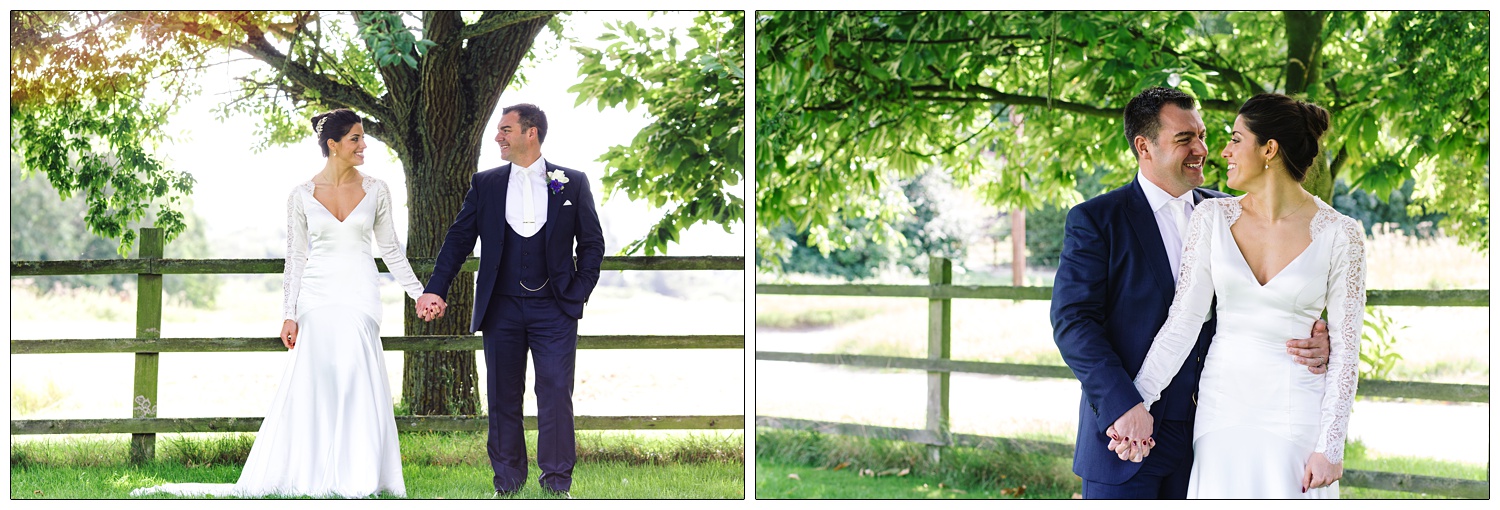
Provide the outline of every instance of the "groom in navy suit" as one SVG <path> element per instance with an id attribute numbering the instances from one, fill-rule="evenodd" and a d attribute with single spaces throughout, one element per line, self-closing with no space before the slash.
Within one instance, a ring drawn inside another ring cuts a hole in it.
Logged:
<path id="1" fill-rule="evenodd" d="M 1181 499 L 1186 496 L 1193 459 L 1192 436 L 1198 378 L 1216 323 L 1208 319 L 1185 363 L 1148 414 L 1133 382 L 1159 328 L 1164 324 L 1173 297 L 1186 225 L 1193 206 L 1206 198 L 1227 196 L 1220 192 L 1198 188 L 1204 181 L 1202 170 L 1207 157 L 1206 130 L 1191 96 L 1174 89 L 1156 87 L 1145 90 L 1129 102 L 1125 111 L 1125 134 L 1140 166 L 1135 181 L 1075 206 L 1067 215 L 1063 250 L 1054 285 L 1051 312 L 1055 344 L 1083 387 L 1073 469 L 1083 480 L 1084 499 Z M 1287 352 L 1316 374 L 1325 372 L 1329 346 L 1325 323 L 1319 320 L 1311 338 L 1289 340 Z"/>
<path id="2" fill-rule="evenodd" d="M 496 496 L 517 492 L 527 478 L 527 459 L 522 424 L 526 356 L 529 349 L 536 370 L 535 391 L 538 402 L 538 451 L 539 483 L 544 489 L 565 494 L 570 490 L 576 455 L 572 401 L 578 325 L 585 304 L 598 281 L 605 247 L 600 223 L 586 175 L 542 159 L 541 146 L 548 132 L 545 114 L 533 104 L 520 104 L 504 108 L 496 139 L 506 165 L 475 173 L 460 211 L 446 235 L 424 295 L 417 301 L 418 314 L 428 320 L 443 316 L 449 286 L 479 238 L 483 243 L 470 331 L 483 331 L 489 417 L 487 451 L 495 474 L 493 480 Z"/>

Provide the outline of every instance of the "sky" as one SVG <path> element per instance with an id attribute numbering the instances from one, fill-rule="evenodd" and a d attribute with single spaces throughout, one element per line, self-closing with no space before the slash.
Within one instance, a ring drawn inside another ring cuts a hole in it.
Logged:
<path id="1" fill-rule="evenodd" d="M 310 131 L 306 141 L 254 153 L 256 118 L 242 114 L 219 121 L 212 110 L 230 96 L 226 93 L 237 88 L 234 78 L 260 63 L 238 62 L 212 68 L 199 78 L 203 92 L 179 108 L 167 130 L 176 139 L 159 150 L 175 168 L 191 173 L 198 182 L 191 197 L 218 258 L 254 258 L 280 256 L 284 250 L 286 193 L 321 170 L 325 162 Z M 508 89 L 499 100 L 499 107 L 526 102 L 535 103 L 548 114 L 549 134 L 541 153 L 549 161 L 585 172 L 598 200 L 609 256 L 645 233 L 663 211 L 629 200 L 622 191 L 605 197 L 601 180 L 605 168 L 595 160 L 611 146 L 628 144 L 640 128 L 649 124 L 645 105 L 628 112 L 622 107 L 599 110 L 597 104 L 587 103 L 574 108 L 577 96 L 565 91 L 577 81 L 577 55 L 564 42 L 553 51 L 538 52 L 538 59 L 526 63 L 522 71 L 528 83 Z M 608 20 L 632 20 L 643 26 L 679 27 L 679 35 L 691 44 L 685 29 L 691 24 L 694 13 L 663 13 L 649 18 L 642 12 L 582 12 L 564 18 L 564 35 L 594 47 Z M 669 245 L 667 255 L 745 255 L 745 227 L 739 224 L 728 234 L 718 225 L 696 225 L 682 234 L 680 243 Z M 365 163 L 358 170 L 390 183 L 398 236 L 405 242 L 407 217 L 405 180 L 400 162 L 379 140 L 369 137 Z M 499 116 L 498 107 L 484 135 L 477 171 L 505 165 L 493 140 Z M 537 37 L 537 47 L 556 36 L 546 29 Z M 730 192 L 744 197 L 743 181 Z"/>

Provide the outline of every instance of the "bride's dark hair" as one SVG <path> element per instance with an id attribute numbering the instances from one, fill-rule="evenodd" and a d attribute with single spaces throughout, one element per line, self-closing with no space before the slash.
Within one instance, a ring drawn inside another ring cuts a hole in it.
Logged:
<path id="1" fill-rule="evenodd" d="M 362 123 L 362 118 L 351 110 L 340 108 L 312 117 L 311 122 L 314 130 L 317 135 L 320 148 L 325 157 L 329 157 L 329 151 L 326 140 L 340 140 L 349 132 L 353 125 Z"/>
<path id="2" fill-rule="evenodd" d="M 1323 108 L 1313 103 L 1297 100 L 1283 94 L 1263 93 L 1255 96 L 1243 104 L 1239 111 L 1247 127 L 1256 140 L 1256 145 L 1264 145 L 1268 140 L 1277 139 L 1288 172 L 1298 183 L 1303 181 L 1313 160 L 1319 152 L 1319 141 L 1330 125 L 1329 113 Z"/>

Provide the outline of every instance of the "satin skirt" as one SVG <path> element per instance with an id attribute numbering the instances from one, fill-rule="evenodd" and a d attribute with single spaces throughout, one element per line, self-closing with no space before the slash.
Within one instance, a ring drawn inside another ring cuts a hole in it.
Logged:
<path id="1" fill-rule="evenodd" d="M 332 304 L 307 311 L 298 318 L 299 335 L 278 389 L 237 483 L 231 484 L 175 483 L 134 490 L 132 496 L 165 493 L 187 496 L 255 497 L 272 495 L 359 498 L 381 493 L 404 497 L 405 491 L 397 433 L 377 320 L 361 307 Z"/>
<path id="2" fill-rule="evenodd" d="M 1316 448 L 1320 425 L 1325 376 L 1310 373 L 1287 354 L 1282 331 L 1259 335 L 1233 332 L 1222 327 L 1210 346 L 1201 378 L 1194 432 L 1194 459 L 1188 491 L 1188 498 L 1231 499 L 1263 498 L 1300 499 L 1338 498 L 1338 484 L 1302 492 L 1301 482 L 1307 460 Z"/>

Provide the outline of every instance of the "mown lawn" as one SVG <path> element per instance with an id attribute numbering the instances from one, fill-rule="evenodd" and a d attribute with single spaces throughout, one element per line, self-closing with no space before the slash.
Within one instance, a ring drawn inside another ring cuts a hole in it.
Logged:
<path id="1" fill-rule="evenodd" d="M 931 462 L 924 445 L 895 441 L 762 428 L 757 430 L 755 493 L 756 499 L 1064 499 L 1078 497 L 1082 481 L 1071 472 L 1071 458 L 1037 452 L 960 448 L 944 449 L 942 462 Z M 1410 457 L 1368 457 L 1362 445 L 1355 441 L 1346 448 L 1346 468 L 1482 481 L 1488 478 L 1487 466 Z M 1341 499 L 1446 499 L 1428 494 L 1371 489 L 1342 485 Z"/>
<path id="2" fill-rule="evenodd" d="M 137 467 L 128 463 L 128 440 L 73 439 L 13 442 L 11 458 L 11 499 L 128 499 L 130 490 L 168 482 L 234 483 L 254 438 L 249 433 L 204 437 L 167 437 L 159 441 L 157 459 Z M 744 499 L 744 440 L 740 434 L 675 434 L 581 433 L 571 495 L 576 499 Z M 400 437 L 408 499 L 482 499 L 491 497 L 491 472 L 484 450 L 483 433 L 403 433 Z M 537 487 L 534 445 L 528 483 L 514 499 L 547 499 L 557 497 Z M 529 433 L 528 444 L 535 445 L 535 432 Z M 151 499 L 175 497 L 154 494 Z"/>

